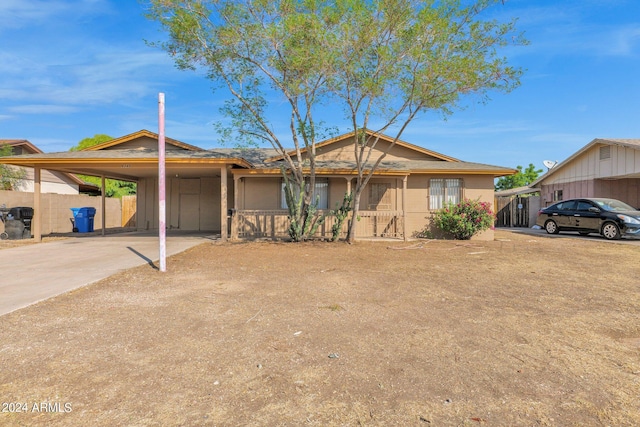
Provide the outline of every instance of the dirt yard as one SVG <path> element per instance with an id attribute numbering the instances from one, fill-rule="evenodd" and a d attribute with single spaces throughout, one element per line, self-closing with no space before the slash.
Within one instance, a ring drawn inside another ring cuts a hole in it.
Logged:
<path id="1" fill-rule="evenodd" d="M 205 244 L 168 259 L 168 273 L 160 273 L 147 265 L 111 277 L 96 284 L 0 317 L 0 426 L 602 426 L 640 426 L 640 247 L 584 240 L 524 235 L 499 231 L 492 242 L 421 241 L 344 244 L 239 243 Z"/>

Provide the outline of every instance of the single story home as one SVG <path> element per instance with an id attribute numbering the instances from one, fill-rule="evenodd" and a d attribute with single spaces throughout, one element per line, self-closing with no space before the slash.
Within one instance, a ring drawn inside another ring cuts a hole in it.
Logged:
<path id="1" fill-rule="evenodd" d="M 204 149 L 166 137 L 166 225 L 168 229 L 219 232 L 222 238 L 286 237 L 288 223 L 281 168 L 284 163 L 282 154 L 272 149 L 232 149 L 228 148 Z M 466 198 L 494 203 L 494 178 L 515 173 L 514 169 L 462 161 L 400 140 L 388 151 L 393 139 L 383 135 L 375 135 L 379 138 L 374 150 L 379 154 L 388 150 L 387 156 L 376 171 L 362 196 L 356 236 L 406 238 L 419 234 L 429 227 L 432 214 L 447 202 L 456 202 Z M 84 174 L 137 182 L 137 228 L 145 230 L 157 230 L 159 226 L 158 155 L 158 135 L 146 129 L 77 152 L 43 153 L 0 158 L 0 162 L 42 170 Z M 355 181 L 354 133 L 352 132 L 316 144 L 316 182 L 314 191 L 319 198 L 319 209 L 327 213 L 343 200 L 345 193 L 351 191 Z M 318 236 L 331 236 L 331 219 L 330 215 Z M 483 239 L 493 239 L 493 231 L 489 230 L 479 237 Z"/>
<path id="2" fill-rule="evenodd" d="M 100 190 L 92 184 L 86 183 L 73 174 L 48 170 L 42 171 L 41 180 L 41 192 L 45 193 L 66 194 L 92 193 L 96 193 Z M 28 154 L 39 154 L 44 153 L 39 148 L 27 140 L 21 139 L 0 139 L 0 147 L 7 145 L 11 147 L 13 156 Z M 34 192 L 34 169 L 30 167 L 24 167 L 24 177 L 10 190 L 24 192 Z"/>
<path id="3" fill-rule="evenodd" d="M 640 208 L 640 139 L 604 139 L 596 138 L 565 160 L 552 168 L 548 172 L 532 183 L 530 187 L 540 189 L 543 206 L 547 206 L 561 200 L 583 197 L 597 197 L 618 199 L 636 208 Z"/>

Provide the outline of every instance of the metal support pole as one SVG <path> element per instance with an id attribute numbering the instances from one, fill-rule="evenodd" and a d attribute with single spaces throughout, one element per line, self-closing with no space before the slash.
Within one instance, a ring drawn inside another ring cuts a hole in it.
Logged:
<path id="1" fill-rule="evenodd" d="M 162 273 L 166 271 L 166 191 L 165 152 L 165 102 L 164 93 L 159 93 L 159 122 L 158 145 L 158 180 L 159 202 L 159 269 Z"/>

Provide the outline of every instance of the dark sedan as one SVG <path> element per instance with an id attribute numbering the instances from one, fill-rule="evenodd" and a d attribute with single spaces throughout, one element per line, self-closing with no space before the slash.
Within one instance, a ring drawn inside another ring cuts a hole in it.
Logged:
<path id="1" fill-rule="evenodd" d="M 560 201 L 548 207 L 541 209 L 538 213 L 536 224 L 542 227 L 550 234 L 556 234 L 562 231 L 574 231 L 584 235 L 592 233 L 597 233 L 609 240 L 619 239 L 623 236 L 633 236 L 640 237 L 640 211 L 618 200 L 602 198 L 581 198 Z"/>

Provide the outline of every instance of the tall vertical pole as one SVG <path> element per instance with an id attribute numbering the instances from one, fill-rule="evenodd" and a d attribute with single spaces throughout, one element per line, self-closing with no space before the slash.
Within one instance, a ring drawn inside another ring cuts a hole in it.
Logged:
<path id="1" fill-rule="evenodd" d="M 101 174 L 101 222 L 102 220 L 101 226 L 102 230 L 101 235 L 105 237 L 106 223 L 106 185 L 105 176 Z"/>
<path id="2" fill-rule="evenodd" d="M 159 247 L 160 245 L 159 255 L 160 271 L 165 273 L 166 269 L 166 185 L 165 181 L 166 177 L 165 168 L 165 104 L 164 93 L 159 93 L 159 122 L 158 145 L 158 180 L 159 202 Z"/>

